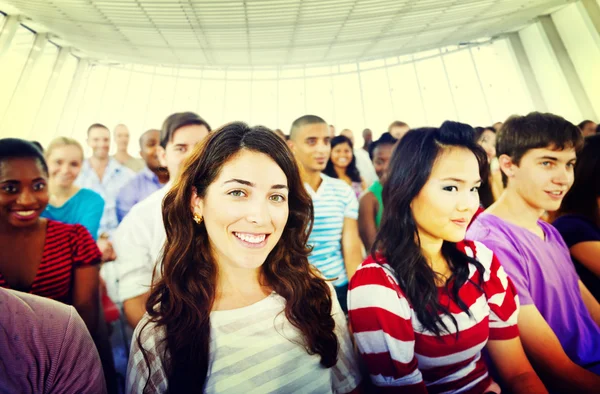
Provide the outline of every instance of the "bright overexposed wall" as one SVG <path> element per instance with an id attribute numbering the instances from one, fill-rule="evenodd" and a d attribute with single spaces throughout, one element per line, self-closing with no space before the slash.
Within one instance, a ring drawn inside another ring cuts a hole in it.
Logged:
<path id="1" fill-rule="evenodd" d="M 600 117 L 600 34 L 594 27 L 581 2 L 570 5 L 552 14 L 552 18 L 581 80 L 586 93 L 588 96 L 595 111 L 596 115 Z"/>
<path id="2" fill-rule="evenodd" d="M 133 134 L 129 152 L 138 153 L 137 138 L 148 128 L 160 128 L 164 119 L 173 112 L 196 111 L 215 128 L 229 121 L 239 120 L 288 131 L 292 120 L 307 113 L 319 115 L 338 129 L 351 128 L 358 138 L 363 128 L 371 128 L 377 138 L 393 120 L 403 120 L 413 127 L 439 125 L 448 118 L 478 126 L 488 125 L 514 114 L 525 114 L 536 109 L 509 41 L 503 37 L 469 46 L 448 47 L 407 55 L 350 64 L 246 69 L 167 67 L 137 64 L 100 64 L 90 59 L 79 59 L 71 54 L 69 48 L 61 48 L 20 25 L 7 50 L 0 54 L 0 137 L 11 136 L 38 140 L 44 145 L 57 136 L 71 136 L 84 142 L 89 124 L 100 122 L 112 129 L 118 123 L 125 123 Z M 577 123 L 582 116 L 541 25 L 534 23 L 519 32 L 520 37 L 549 110 Z M 579 3 L 574 3 L 551 15 L 586 90 L 598 113 L 599 93 L 600 46 L 596 32 L 586 22 Z M 7 18 L 0 14 L 0 29 Z"/>

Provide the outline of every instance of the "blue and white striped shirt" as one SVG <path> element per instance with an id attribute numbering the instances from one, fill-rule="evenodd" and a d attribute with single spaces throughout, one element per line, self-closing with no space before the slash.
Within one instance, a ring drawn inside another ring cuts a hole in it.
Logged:
<path id="1" fill-rule="evenodd" d="M 333 282 L 334 286 L 342 286 L 348 283 L 348 279 L 344 262 L 341 243 L 343 227 L 345 218 L 357 220 L 358 216 L 358 201 L 352 188 L 343 181 L 321 174 L 322 183 L 316 192 L 312 190 L 311 186 L 305 183 L 305 186 L 313 201 L 314 209 L 314 222 L 312 231 L 309 237 L 308 244 L 314 248 L 309 257 L 309 262 L 322 272 L 326 278 L 338 278 Z"/>

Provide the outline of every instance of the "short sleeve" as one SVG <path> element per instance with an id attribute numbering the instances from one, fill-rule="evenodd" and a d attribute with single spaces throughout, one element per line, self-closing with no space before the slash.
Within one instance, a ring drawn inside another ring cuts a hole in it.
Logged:
<path id="1" fill-rule="evenodd" d="M 499 263 L 506 272 L 518 294 L 519 298 L 520 305 L 529 305 L 534 304 L 529 285 L 529 276 L 526 265 L 527 263 L 515 247 L 502 240 L 489 236 L 479 241 L 491 250 Z"/>
<path id="2" fill-rule="evenodd" d="M 344 213 L 344 217 L 356 220 L 358 219 L 358 213 L 359 205 L 358 200 L 355 193 L 352 188 L 348 186 L 347 189 L 347 193 L 344 199 L 345 205 Z"/>
<path id="3" fill-rule="evenodd" d="M 333 391 L 336 393 L 347 393 L 352 391 L 360 384 L 361 376 L 356 354 L 351 340 L 345 315 L 337 298 L 337 294 L 332 285 L 329 285 L 332 296 L 332 316 L 335 322 L 335 331 L 339 344 L 338 360 L 332 371 Z"/>
<path id="4" fill-rule="evenodd" d="M 132 394 L 143 393 L 147 394 L 160 393 L 166 393 L 168 388 L 168 382 L 166 372 L 163 367 L 163 360 L 159 357 L 164 351 L 162 329 L 156 327 L 153 322 L 149 322 L 148 315 L 144 315 L 133 334 L 127 370 L 126 383 L 126 394 Z M 138 344 L 138 337 L 150 363 L 150 368 L 147 364 L 141 349 Z"/>
<path id="5" fill-rule="evenodd" d="M 402 295 L 398 286 L 388 275 L 380 264 L 372 261 L 369 257 L 359 268 L 351 280 L 348 301 L 350 319 L 355 340 L 369 372 L 372 382 L 381 389 L 391 392 L 416 393 L 428 393 L 420 371 L 415 353 L 415 336 L 411 321 L 412 311 L 407 299 Z"/>
<path id="6" fill-rule="evenodd" d="M 77 224 L 74 227 L 74 233 L 71 242 L 72 242 L 73 258 L 75 268 L 83 266 L 100 264 L 102 255 L 90 233 L 84 226 Z"/>
<path id="7" fill-rule="evenodd" d="M 489 322 L 489 338 L 492 340 L 502 340 L 515 338 L 519 336 L 519 332 L 517 324 L 519 309 L 519 298 L 516 290 L 511 280 L 507 275 L 497 258 L 490 250 L 480 243 L 476 243 L 477 253 L 477 258 L 483 263 L 485 270 L 483 277 L 483 289 L 490 309 Z"/>
<path id="8" fill-rule="evenodd" d="M 591 223 L 583 218 L 572 216 L 563 216 L 555 220 L 553 224 L 564 240 L 567 246 L 570 248 L 578 243 L 590 241 L 600 241 L 600 230 Z"/>
<path id="9" fill-rule="evenodd" d="M 106 393 L 105 380 L 101 363 L 96 347 L 82 319 L 73 307 L 69 307 L 70 311 L 69 320 L 64 333 L 64 338 L 54 368 L 56 372 L 52 381 L 52 387 L 48 392 L 59 394 L 79 393 L 86 394 L 99 394 Z"/>

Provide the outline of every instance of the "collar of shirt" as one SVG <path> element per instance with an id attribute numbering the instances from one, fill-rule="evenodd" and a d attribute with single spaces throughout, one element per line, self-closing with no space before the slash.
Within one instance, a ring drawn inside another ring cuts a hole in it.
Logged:
<path id="1" fill-rule="evenodd" d="M 162 186 L 157 175 L 148 168 L 150 167 L 145 166 L 140 172 L 141 175 L 149 181 L 150 181 L 157 185 Z"/>
<path id="2" fill-rule="evenodd" d="M 320 195 L 325 188 L 326 182 L 327 184 L 330 177 L 320 172 L 320 176 L 322 181 L 317 190 L 316 191 L 312 189 L 311 185 L 307 182 L 304 183 L 304 185 L 311 198 L 315 198 L 315 197 Z"/>
<path id="3" fill-rule="evenodd" d="M 96 184 L 106 184 L 113 176 L 118 174 L 122 172 L 123 166 L 116 160 L 112 158 L 109 158 L 108 164 L 101 181 L 98 175 L 92 167 L 90 163 L 90 159 L 86 159 L 83 163 L 82 168 L 82 175 L 86 178 L 92 178 Z"/>

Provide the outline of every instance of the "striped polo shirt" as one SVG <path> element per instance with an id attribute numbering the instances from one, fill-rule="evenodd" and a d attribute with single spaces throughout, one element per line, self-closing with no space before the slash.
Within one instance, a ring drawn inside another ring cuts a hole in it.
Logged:
<path id="1" fill-rule="evenodd" d="M 476 258 L 484 267 L 485 272 L 481 276 L 473 264 L 469 263 L 469 279 L 459 290 L 459 296 L 469 309 L 470 317 L 448 295 L 444 288 L 438 288 L 440 305 L 445 305 L 458 324 L 458 335 L 454 324 L 448 315 L 443 315 L 442 319 L 450 331 L 439 336 L 423 328 L 386 259 L 380 256 L 376 261 L 371 255 L 359 267 L 352 279 L 348 297 L 349 318 L 354 332 L 354 338 L 369 372 L 372 382 L 384 392 L 421 393 L 464 393 L 473 394 L 485 392 L 493 383 L 481 353 L 488 340 L 506 340 L 518 337 L 517 317 L 519 310 L 519 302 L 515 288 L 493 253 L 481 243 L 466 241 L 457 244 L 458 249 L 467 255 Z"/>
<path id="2" fill-rule="evenodd" d="M 343 257 L 341 243 L 344 220 L 346 218 L 357 220 L 358 216 L 358 201 L 352 188 L 343 181 L 321 174 L 322 182 L 317 191 L 312 190 L 311 186 L 305 183 L 305 187 L 312 199 L 314 208 L 314 219 L 313 228 L 307 243 L 314 248 L 309 257 L 309 262 L 322 272 L 327 279 L 338 278 L 333 282 L 334 286 L 342 286 L 348 283 L 347 275 Z"/>

